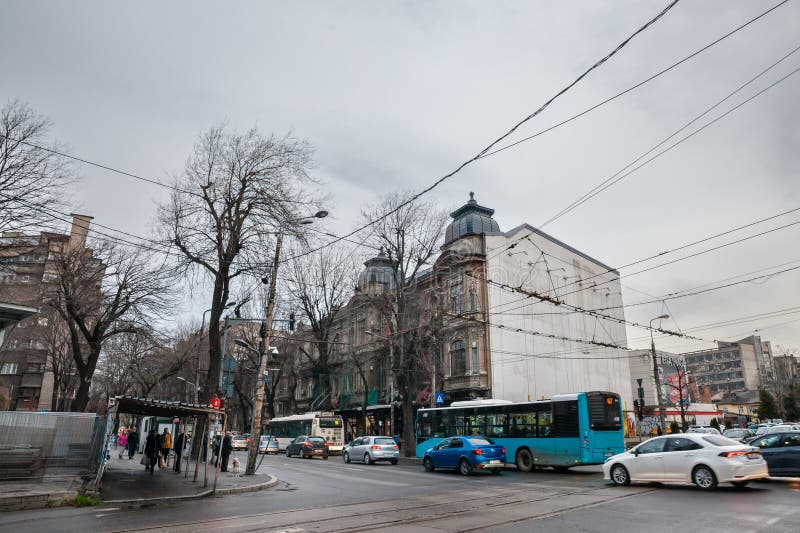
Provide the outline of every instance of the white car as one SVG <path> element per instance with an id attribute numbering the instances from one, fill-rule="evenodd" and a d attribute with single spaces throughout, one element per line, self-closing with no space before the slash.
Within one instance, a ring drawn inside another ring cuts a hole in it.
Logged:
<path id="1" fill-rule="evenodd" d="M 697 433 L 686 433 L 657 437 L 640 444 L 629 451 L 608 458 L 603 465 L 604 478 L 611 481 L 616 485 L 627 485 L 632 481 L 694 483 L 699 489 L 713 489 L 720 483 L 729 482 L 738 487 L 743 487 L 750 481 L 768 477 L 768 469 L 759 449 L 722 436 Z"/>

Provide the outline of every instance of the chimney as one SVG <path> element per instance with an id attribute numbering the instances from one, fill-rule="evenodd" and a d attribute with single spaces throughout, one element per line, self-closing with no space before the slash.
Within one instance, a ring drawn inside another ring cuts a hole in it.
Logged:
<path id="1" fill-rule="evenodd" d="M 70 232 L 69 247 L 71 251 L 79 248 L 85 248 L 86 240 L 91 220 L 94 218 L 91 216 L 72 213 L 71 215 L 73 218 L 72 227 Z"/>

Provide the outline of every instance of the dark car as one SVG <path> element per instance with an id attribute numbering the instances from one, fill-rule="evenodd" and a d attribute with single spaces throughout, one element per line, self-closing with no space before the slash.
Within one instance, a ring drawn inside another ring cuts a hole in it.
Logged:
<path id="1" fill-rule="evenodd" d="M 760 448 L 763 457 L 767 463 L 770 477 L 791 477 L 800 476 L 800 431 L 793 432 L 773 433 L 760 436 L 753 440 L 748 444 Z"/>
<path id="2" fill-rule="evenodd" d="M 286 446 L 286 456 L 290 457 L 293 455 L 303 458 L 321 457 L 327 460 L 329 455 L 328 445 L 322 437 L 302 435 L 296 438 Z"/>
<path id="3" fill-rule="evenodd" d="M 464 436 L 444 439 L 434 447 L 426 451 L 423 460 L 423 465 L 426 471 L 431 472 L 438 468 L 443 469 L 455 469 L 463 475 L 468 475 L 475 470 L 489 471 L 493 474 L 499 474 L 506 462 L 506 449 L 502 446 L 494 444 L 490 439 L 480 436 Z"/>

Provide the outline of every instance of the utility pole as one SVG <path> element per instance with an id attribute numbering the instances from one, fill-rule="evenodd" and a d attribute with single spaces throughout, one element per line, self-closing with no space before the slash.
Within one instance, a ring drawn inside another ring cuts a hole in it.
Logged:
<path id="1" fill-rule="evenodd" d="M 269 352 L 268 348 L 271 334 L 276 292 L 276 285 L 283 234 L 282 229 L 278 234 L 267 302 L 266 317 L 261 328 L 261 338 L 259 346 L 259 366 L 256 384 L 256 391 L 251 428 L 252 437 L 248 453 L 248 460 L 245 475 L 255 475 L 256 462 L 261 433 L 261 422 L 265 387 L 264 376 L 267 366 Z"/>
<path id="2" fill-rule="evenodd" d="M 666 414 L 662 396 L 661 383 L 657 358 L 653 336 L 653 321 L 663 319 L 669 318 L 669 315 L 665 314 L 650 320 L 651 346 L 651 352 L 653 368 L 653 374 L 656 392 L 656 397 L 658 404 L 660 425 L 662 433 L 666 433 Z"/>

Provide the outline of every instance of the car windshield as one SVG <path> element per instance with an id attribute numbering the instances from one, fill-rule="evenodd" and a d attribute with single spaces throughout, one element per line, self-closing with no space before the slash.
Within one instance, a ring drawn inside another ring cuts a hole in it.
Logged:
<path id="1" fill-rule="evenodd" d="M 741 446 L 741 443 L 735 440 L 725 437 L 718 435 L 705 435 L 701 438 L 705 441 L 715 446 L 721 447 L 730 446 Z"/>
<path id="2" fill-rule="evenodd" d="M 323 438 L 321 437 L 310 437 L 309 436 L 308 441 L 318 443 L 323 443 L 325 442 Z"/>
<path id="3" fill-rule="evenodd" d="M 483 438 L 476 438 L 472 437 L 474 438 L 469 438 L 465 439 L 467 440 L 474 446 L 492 445 L 493 443 L 487 439 Z"/>
<path id="4" fill-rule="evenodd" d="M 735 429 L 733 430 L 726 430 L 723 434 L 724 437 L 742 437 L 744 434 L 744 430 Z"/>
<path id="5" fill-rule="evenodd" d="M 375 444 L 382 445 L 394 445 L 395 443 L 393 439 L 388 437 L 384 437 L 382 438 L 376 438 L 375 440 Z"/>

